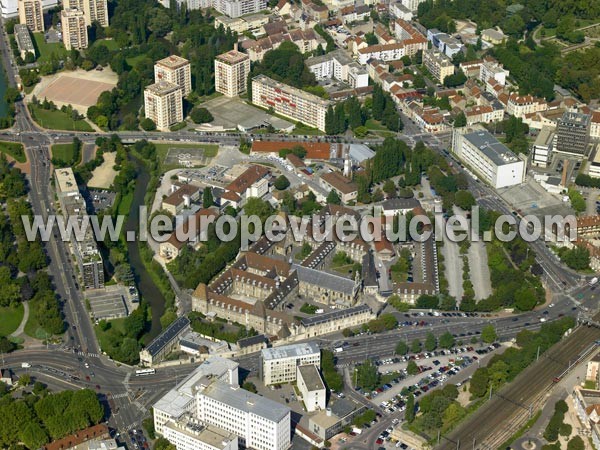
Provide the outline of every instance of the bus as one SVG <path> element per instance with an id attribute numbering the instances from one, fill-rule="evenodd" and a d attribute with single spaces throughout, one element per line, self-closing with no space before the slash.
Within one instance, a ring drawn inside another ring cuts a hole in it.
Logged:
<path id="1" fill-rule="evenodd" d="M 142 369 L 136 370 L 135 375 L 138 376 L 154 375 L 156 371 L 157 370 L 150 368 L 152 369 Z"/>

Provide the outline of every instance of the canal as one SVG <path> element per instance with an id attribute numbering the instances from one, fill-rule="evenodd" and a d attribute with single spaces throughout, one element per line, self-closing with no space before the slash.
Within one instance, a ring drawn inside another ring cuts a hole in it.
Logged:
<path id="1" fill-rule="evenodd" d="M 129 262 L 133 271 L 141 298 L 149 304 L 151 312 L 151 328 L 146 337 L 150 340 L 158 335 L 161 330 L 160 317 L 164 314 L 166 301 L 160 290 L 154 283 L 150 275 L 147 271 L 142 260 L 139 249 L 139 245 L 147 245 L 147 243 L 136 240 L 127 243 Z M 136 165 L 137 173 L 136 184 L 134 192 L 132 205 L 125 226 L 125 230 L 126 236 L 129 231 L 134 231 L 139 237 L 139 227 L 140 207 L 145 204 L 144 199 L 150 179 L 150 174 L 144 164 L 136 158 L 132 158 L 132 162 Z"/>

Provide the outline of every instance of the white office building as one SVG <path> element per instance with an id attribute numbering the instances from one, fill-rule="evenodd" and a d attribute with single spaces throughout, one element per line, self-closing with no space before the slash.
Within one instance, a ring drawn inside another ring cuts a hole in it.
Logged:
<path id="1" fill-rule="evenodd" d="M 213 426 L 201 424 L 188 414 L 178 422 L 168 422 L 164 428 L 164 437 L 179 450 L 238 450 L 238 437 L 234 434 Z"/>
<path id="2" fill-rule="evenodd" d="M 542 127 L 542 129 L 538 135 L 532 147 L 532 164 L 539 167 L 546 167 L 550 164 L 553 148 L 555 141 L 555 130 L 551 127 Z"/>
<path id="3" fill-rule="evenodd" d="M 321 354 L 318 345 L 313 342 L 309 342 L 271 348 L 263 349 L 259 357 L 259 375 L 265 385 L 284 383 L 295 381 L 297 376 L 297 366 L 302 365 L 311 364 L 320 367 Z"/>
<path id="4" fill-rule="evenodd" d="M 267 0 L 176 0 L 179 8 L 184 2 L 189 10 L 212 7 L 219 12 L 232 18 L 235 18 L 249 14 L 256 13 L 267 8 Z M 169 9 L 170 6 L 170 0 L 160 0 L 161 4 Z"/>
<path id="5" fill-rule="evenodd" d="M 454 129 L 453 133 L 452 152 L 482 180 L 496 189 L 521 184 L 524 179 L 526 167 L 525 161 L 520 158 L 483 128 L 462 127 Z"/>
<path id="6" fill-rule="evenodd" d="M 237 435 L 242 446 L 258 450 L 287 450 L 291 444 L 291 413 L 288 407 L 264 397 L 245 390 L 238 386 L 231 385 L 219 380 L 205 378 L 198 388 L 197 399 L 197 417 L 200 422 L 213 425 Z"/>
<path id="7" fill-rule="evenodd" d="M 324 410 L 326 407 L 326 389 L 322 378 L 319 372 L 318 367 L 312 364 L 302 365 L 297 367 L 297 386 L 307 411 L 311 412 L 319 410 Z"/>
<path id="8" fill-rule="evenodd" d="M 368 87 L 369 76 L 367 70 L 347 55 L 344 50 L 339 49 L 327 54 L 306 59 L 306 64 L 310 71 L 315 74 L 317 81 L 334 79 L 348 84 L 353 88 Z"/>
<path id="9" fill-rule="evenodd" d="M 214 356 L 210 357 L 201 364 L 186 378 L 159 400 L 154 406 L 154 423 L 156 432 L 161 435 L 165 435 L 164 427 L 167 422 L 178 422 L 187 414 L 196 412 L 197 408 L 196 394 L 198 386 L 201 380 L 209 376 L 235 386 L 239 385 L 238 363 L 224 358 Z"/>

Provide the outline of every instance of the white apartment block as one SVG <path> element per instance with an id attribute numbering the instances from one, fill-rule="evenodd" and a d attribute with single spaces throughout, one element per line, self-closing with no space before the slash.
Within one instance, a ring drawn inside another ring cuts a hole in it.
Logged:
<path id="1" fill-rule="evenodd" d="M 178 422 L 169 422 L 165 425 L 163 436 L 179 450 L 238 450 L 238 437 L 234 434 L 210 425 L 203 425 L 194 420 L 191 415 L 187 415 Z"/>
<path id="2" fill-rule="evenodd" d="M 182 95 L 186 96 L 192 91 L 191 74 L 191 67 L 190 62 L 186 59 L 176 55 L 171 55 L 155 63 L 154 70 L 155 82 L 157 83 L 163 80 L 179 86 L 182 90 Z"/>
<path id="3" fill-rule="evenodd" d="M 265 385 L 285 383 L 295 381 L 297 376 L 297 366 L 302 365 L 311 364 L 320 367 L 321 356 L 319 346 L 313 342 L 303 343 L 264 349 L 262 350 L 259 359 L 259 375 Z"/>
<path id="4" fill-rule="evenodd" d="M 44 32 L 43 5 L 41 0 L 18 0 L 18 6 L 19 20 L 20 24 L 26 25 L 31 32 Z"/>
<path id="5" fill-rule="evenodd" d="M 180 422 L 186 415 L 191 413 L 195 414 L 197 407 L 196 390 L 201 380 L 207 377 L 211 377 L 228 384 L 237 386 L 239 383 L 238 363 L 224 358 L 213 356 L 203 362 L 186 378 L 159 400 L 153 407 L 154 413 L 154 424 L 156 432 L 161 435 L 165 435 L 165 424 L 169 422 Z"/>
<path id="6" fill-rule="evenodd" d="M 66 9 L 61 12 L 62 34 L 63 42 L 67 50 L 75 49 L 80 50 L 88 47 L 88 41 L 87 28 L 83 11 L 72 8 L 70 9 Z"/>
<path id="7" fill-rule="evenodd" d="M 234 18 L 258 12 L 267 8 L 267 0 L 211 0 L 212 6 L 215 9 L 219 12 L 228 16 Z"/>
<path id="8" fill-rule="evenodd" d="M 481 128 L 461 127 L 463 128 L 455 128 L 453 132 L 452 151 L 463 163 L 473 170 L 480 179 L 496 189 L 520 184 L 524 181 L 526 166 L 524 160 L 518 157 L 503 144 L 498 141 L 488 132 Z"/>
<path id="9" fill-rule="evenodd" d="M 505 86 L 507 77 L 509 76 L 510 72 L 504 68 L 502 64 L 495 60 L 490 58 L 485 58 L 480 67 L 479 80 L 485 83 L 491 78 L 494 78 L 500 85 Z"/>
<path id="10" fill-rule="evenodd" d="M 428 41 L 419 31 L 406 21 L 398 18 L 394 23 L 394 33 L 399 42 L 390 44 L 369 46 L 358 50 L 358 59 L 360 64 L 365 65 L 369 59 L 377 59 L 383 61 L 389 61 L 398 60 L 405 56 L 412 56 L 420 50 L 426 50 L 428 46 Z"/>
<path id="11" fill-rule="evenodd" d="M 389 4 L 389 10 L 390 14 L 393 18 L 402 19 L 408 21 L 412 20 L 414 14 L 412 10 L 408 8 L 401 1 L 397 1 Z"/>
<path id="12" fill-rule="evenodd" d="M 347 83 L 353 88 L 367 87 L 369 76 L 367 70 L 349 57 L 344 50 L 339 49 L 324 55 L 308 58 L 305 63 L 311 72 L 315 74 L 315 78 L 319 81 L 327 79 L 335 79 Z"/>
<path id="13" fill-rule="evenodd" d="M 144 91 L 145 116 L 153 121 L 156 125 L 157 130 L 164 131 L 168 131 L 171 126 L 183 121 L 182 90 L 180 86 L 164 81 L 159 81 L 157 83 L 147 86 Z"/>
<path id="14" fill-rule="evenodd" d="M 109 25 L 109 21 L 107 4 L 107 0 L 67 0 L 65 3 L 65 8 L 70 9 L 76 8 L 84 12 L 85 21 L 87 26 L 91 26 L 92 22 L 98 22 L 102 27 L 106 27 Z"/>
<path id="15" fill-rule="evenodd" d="M 287 450 L 291 444 L 291 413 L 288 407 L 264 397 L 245 390 L 238 386 L 234 386 L 221 381 L 205 378 L 198 387 L 197 398 L 197 419 L 204 423 L 215 426 L 237 435 L 242 446 L 257 450 Z"/>
<path id="16" fill-rule="evenodd" d="M 322 378 L 319 372 L 318 367 L 312 364 L 297 366 L 297 386 L 307 411 L 310 412 L 326 409 L 326 396 L 327 392 Z"/>
<path id="17" fill-rule="evenodd" d="M 247 90 L 247 81 L 250 70 L 250 60 L 248 55 L 235 49 L 217 56 L 214 63 L 215 79 L 215 90 L 223 94 L 228 97 L 236 97 Z"/>
<path id="18" fill-rule="evenodd" d="M 419 4 L 424 2 L 426 0 L 402 0 L 402 4 L 408 9 L 416 13 L 418 9 Z"/>
<path id="19" fill-rule="evenodd" d="M 449 57 L 437 50 L 433 49 L 428 49 L 423 52 L 423 63 L 427 69 L 440 83 L 444 82 L 445 78 L 454 74 L 454 65 Z"/>
<path id="20" fill-rule="evenodd" d="M 325 132 L 325 117 L 328 107 L 334 103 L 317 96 L 303 91 L 297 88 L 281 83 L 263 75 L 259 75 L 252 80 L 252 103 L 259 106 L 267 109 L 272 108 L 275 112 L 293 120 L 318 129 Z"/>
<path id="21" fill-rule="evenodd" d="M 550 162 L 556 135 L 555 134 L 555 129 L 550 127 L 543 127 L 539 133 L 532 147 L 532 157 L 531 161 L 533 165 L 546 168 Z"/>

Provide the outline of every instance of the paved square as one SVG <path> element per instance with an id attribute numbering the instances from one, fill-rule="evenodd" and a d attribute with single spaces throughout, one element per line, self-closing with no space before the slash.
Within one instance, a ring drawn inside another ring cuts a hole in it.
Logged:
<path id="1" fill-rule="evenodd" d="M 222 96 L 213 99 L 201 105 L 209 110 L 214 117 L 214 121 L 209 124 L 209 127 L 221 127 L 224 129 L 238 129 L 238 126 L 244 129 L 250 130 L 271 123 L 275 128 L 282 129 L 293 127 L 293 123 L 287 121 L 270 115 L 266 112 L 260 109 L 250 105 L 238 98 L 231 98 Z"/>

